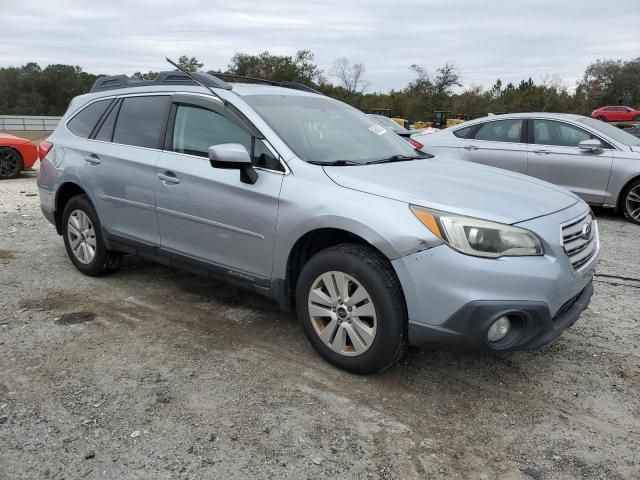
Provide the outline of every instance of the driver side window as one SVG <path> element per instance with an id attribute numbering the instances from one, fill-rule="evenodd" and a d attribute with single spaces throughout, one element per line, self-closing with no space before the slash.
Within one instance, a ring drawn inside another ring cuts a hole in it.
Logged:
<path id="1" fill-rule="evenodd" d="M 535 144 L 573 147 L 577 147 L 581 141 L 596 138 L 589 133 L 577 127 L 561 122 L 549 120 L 533 120 L 533 135 Z"/>
<path id="2" fill-rule="evenodd" d="M 279 159 L 271 153 L 262 140 L 252 137 L 249 133 L 226 117 L 216 112 L 201 107 L 185 105 L 178 105 L 175 117 L 172 142 L 172 151 L 207 158 L 209 146 L 228 143 L 237 143 L 245 146 L 251 157 L 254 166 L 276 170 L 282 170 Z"/>

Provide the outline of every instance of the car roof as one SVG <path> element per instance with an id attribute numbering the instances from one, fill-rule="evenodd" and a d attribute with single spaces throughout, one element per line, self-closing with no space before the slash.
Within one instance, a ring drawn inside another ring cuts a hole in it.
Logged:
<path id="1" fill-rule="evenodd" d="M 492 115 L 471 120 L 465 122 L 455 126 L 456 127 L 463 127 L 494 120 L 507 119 L 530 118 L 540 118 L 573 120 L 574 121 L 585 117 L 582 115 L 561 113 L 541 112 L 523 112 L 521 113 L 512 113 L 508 114 Z"/>

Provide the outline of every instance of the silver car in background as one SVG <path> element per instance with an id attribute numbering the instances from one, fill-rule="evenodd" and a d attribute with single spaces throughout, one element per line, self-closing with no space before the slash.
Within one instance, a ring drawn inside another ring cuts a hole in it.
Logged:
<path id="1" fill-rule="evenodd" d="M 400 359 L 409 344 L 437 342 L 498 351 L 536 348 L 554 339 L 577 320 L 590 301 L 599 249 L 598 226 L 586 203 L 567 190 L 533 178 L 494 168 L 424 154 L 365 114 L 345 104 L 296 86 L 229 84 L 208 74 L 198 74 L 199 85 L 177 72 L 161 72 L 154 81 L 136 81 L 123 76 L 99 78 L 89 94 L 76 97 L 45 145 L 38 182 L 42 211 L 61 236 L 71 261 L 83 274 L 97 276 L 116 270 L 124 254 L 132 254 L 228 281 L 267 296 L 287 311 L 295 311 L 311 344 L 328 361 L 341 368 L 361 374 L 382 370 Z M 279 348 L 288 349 L 289 338 L 281 338 Z"/>
<path id="2" fill-rule="evenodd" d="M 552 113 L 518 113 L 481 118 L 429 135 L 415 135 L 410 137 L 421 144 L 424 151 L 439 155 L 443 154 L 467 161 L 501 168 L 528 175 L 557 184 L 570 190 L 590 204 L 619 209 L 631 222 L 640 223 L 640 139 L 607 123 L 584 116 Z"/>

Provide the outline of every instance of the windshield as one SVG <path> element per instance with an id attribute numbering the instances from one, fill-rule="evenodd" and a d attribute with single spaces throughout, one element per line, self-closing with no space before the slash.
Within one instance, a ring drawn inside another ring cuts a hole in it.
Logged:
<path id="1" fill-rule="evenodd" d="M 305 161 L 323 163 L 344 162 L 362 164 L 372 161 L 394 156 L 414 156 L 418 153 L 404 139 L 380 125 L 369 116 L 341 102 L 326 97 L 294 95 L 256 95 L 242 97 L 265 121 L 280 137 L 296 155 Z"/>
<path id="2" fill-rule="evenodd" d="M 583 117 L 578 119 L 579 122 L 588 126 L 600 132 L 614 140 L 622 144 L 632 146 L 640 146 L 640 139 L 621 129 L 600 120 L 593 119 L 588 117 Z"/>
<path id="3" fill-rule="evenodd" d="M 393 120 L 387 117 L 379 115 L 373 114 L 368 115 L 378 123 L 384 127 L 389 129 L 395 132 L 403 132 L 408 131 Z"/>

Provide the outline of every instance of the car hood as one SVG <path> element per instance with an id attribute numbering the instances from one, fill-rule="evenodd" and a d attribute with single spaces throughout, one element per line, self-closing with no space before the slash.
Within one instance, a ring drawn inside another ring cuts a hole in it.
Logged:
<path id="1" fill-rule="evenodd" d="M 326 174 L 337 184 L 343 187 L 389 198 L 407 203 L 498 222 L 511 224 L 550 214 L 567 208 L 579 201 L 578 197 L 561 187 L 520 174 L 500 169 L 444 157 L 435 157 L 411 161 L 363 166 L 346 166 L 324 167 Z"/>

